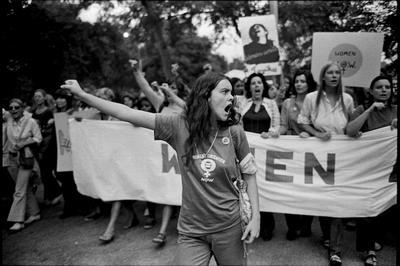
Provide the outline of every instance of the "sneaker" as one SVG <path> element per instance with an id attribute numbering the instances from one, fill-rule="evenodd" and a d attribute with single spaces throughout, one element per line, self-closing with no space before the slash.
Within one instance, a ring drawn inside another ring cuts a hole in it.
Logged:
<path id="1" fill-rule="evenodd" d="M 29 217 L 28 218 L 24 223 L 27 225 L 32 223 L 41 219 L 41 218 L 40 214 L 36 215 L 33 215 Z"/>
<path id="2" fill-rule="evenodd" d="M 166 235 L 162 233 L 158 233 L 158 235 L 154 238 L 153 238 L 152 242 L 157 244 L 160 245 L 164 245 L 166 241 Z"/>
<path id="3" fill-rule="evenodd" d="M 364 265 L 367 266 L 377 266 L 377 260 L 375 251 L 369 251 L 367 256 L 365 257 L 364 261 Z"/>
<path id="4" fill-rule="evenodd" d="M 16 232 L 22 230 L 24 228 L 24 224 L 22 223 L 14 223 L 14 225 L 10 228 L 8 229 L 12 232 Z"/>
<path id="5" fill-rule="evenodd" d="M 144 227 L 144 229 L 150 229 L 156 224 L 156 220 L 154 218 L 147 216 L 145 220 Z"/>
<path id="6" fill-rule="evenodd" d="M 331 256 L 329 260 L 329 265 L 332 266 L 341 266 L 342 264 L 342 262 L 340 256 L 336 254 L 335 254 Z"/>
<path id="7" fill-rule="evenodd" d="M 107 244 L 113 241 L 114 239 L 114 233 L 105 233 L 99 237 L 100 242 L 103 244 Z"/>

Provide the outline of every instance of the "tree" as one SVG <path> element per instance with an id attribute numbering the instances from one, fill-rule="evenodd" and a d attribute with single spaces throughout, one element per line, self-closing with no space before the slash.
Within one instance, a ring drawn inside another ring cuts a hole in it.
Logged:
<path id="1" fill-rule="evenodd" d="M 1 99 L 8 99 L 12 97 L 21 97 L 29 103 L 33 90 L 41 87 L 50 93 L 54 93 L 67 78 L 75 78 L 83 82 L 83 86 L 91 85 L 96 87 L 109 86 L 118 89 L 132 86 L 133 80 L 128 63 L 129 56 L 125 48 L 122 36 L 116 27 L 108 23 L 89 24 L 76 19 L 79 11 L 83 7 L 80 5 L 57 2 L 50 2 L 34 1 L 30 4 L 24 1 L 13 1 L 8 5 L 6 20 L 6 30 L 2 34 L 7 52 L 5 60 L 5 78 L 7 86 L 6 97 Z"/>
<path id="2" fill-rule="evenodd" d="M 221 56 L 211 55 L 212 42 L 206 38 L 201 38 L 196 35 L 196 27 L 192 24 L 192 19 L 200 12 L 200 8 L 204 7 L 204 2 L 194 1 L 171 1 L 165 2 L 161 1 L 155 2 L 136 1 L 132 2 L 121 2 L 123 6 L 128 7 L 126 13 L 115 15 L 105 11 L 102 21 L 112 21 L 113 24 L 119 24 L 121 31 L 129 32 L 134 37 L 131 41 L 136 43 L 131 46 L 138 46 L 139 43 L 145 43 L 143 58 L 143 66 L 146 77 L 149 81 L 155 80 L 162 81 L 169 80 L 171 63 L 180 63 L 182 77 L 189 83 L 195 80 L 202 72 L 202 66 L 206 63 L 212 63 L 215 70 L 226 71 L 228 65 Z M 114 4 L 100 2 L 105 10 L 113 8 Z M 134 26 L 131 26 L 133 21 Z"/>
<path id="3" fill-rule="evenodd" d="M 292 69 L 302 66 L 310 66 L 311 62 L 312 34 L 315 32 L 358 32 L 362 31 L 375 32 L 381 32 L 385 33 L 383 50 L 387 58 L 393 60 L 398 42 L 395 38 L 398 34 L 398 28 L 395 23 L 397 17 L 395 1 L 279 1 L 279 30 L 281 45 L 287 52 L 290 65 Z"/>

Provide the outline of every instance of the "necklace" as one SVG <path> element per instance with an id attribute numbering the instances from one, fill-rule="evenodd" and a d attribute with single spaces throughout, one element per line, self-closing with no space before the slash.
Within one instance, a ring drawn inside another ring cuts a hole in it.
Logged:
<path id="1" fill-rule="evenodd" d="M 210 146 L 206 153 L 203 159 L 201 159 L 200 168 L 204 171 L 203 176 L 203 178 L 201 178 L 201 181 L 206 182 L 213 182 L 214 178 L 210 178 L 211 172 L 213 172 L 215 170 L 216 166 L 216 164 L 214 160 L 210 158 L 207 158 L 208 154 L 211 150 L 215 142 L 219 132 L 219 129 L 218 129 Z M 199 155 L 199 152 L 196 145 L 196 150 Z"/>
<path id="2" fill-rule="evenodd" d="M 211 144 L 205 155 L 207 157 L 208 154 L 212 148 L 214 144 L 216 139 L 219 132 L 219 129 L 217 129 L 217 131 Z"/>
<path id="3" fill-rule="evenodd" d="M 217 131 L 211 144 L 209 148 L 205 154 L 205 156 L 206 158 L 208 154 L 212 148 L 215 142 L 219 132 L 219 129 L 217 129 Z M 199 155 L 199 152 L 197 148 L 197 145 L 194 146 L 196 146 L 196 150 Z"/>

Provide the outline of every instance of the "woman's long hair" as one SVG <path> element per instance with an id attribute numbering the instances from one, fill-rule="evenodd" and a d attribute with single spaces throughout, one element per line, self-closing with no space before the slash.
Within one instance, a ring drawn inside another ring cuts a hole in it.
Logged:
<path id="1" fill-rule="evenodd" d="M 30 108 L 29 107 L 29 112 L 34 113 L 36 110 L 38 106 L 37 105 L 36 101 L 34 100 L 34 96 L 36 92 L 37 92 L 41 93 L 45 100 L 44 101 L 44 105 L 47 107 L 49 107 L 49 103 L 47 98 L 46 95 L 47 97 L 47 92 L 43 89 L 36 89 L 33 94 L 32 99 L 32 104 Z"/>
<path id="2" fill-rule="evenodd" d="M 340 71 L 342 69 L 337 63 L 331 62 L 323 66 L 320 73 L 319 78 L 319 86 L 316 100 L 316 104 L 317 112 L 318 112 L 319 105 L 321 101 L 322 93 L 322 92 L 326 90 L 326 85 L 324 79 L 325 74 L 329 67 L 333 66 L 337 66 Z M 336 92 L 335 92 L 338 97 L 342 107 L 343 112 L 347 115 L 348 114 L 344 103 L 343 96 L 342 75 L 341 73 L 340 75 L 338 83 L 338 84 L 336 88 Z"/>
<path id="3" fill-rule="evenodd" d="M 290 87 L 290 89 L 288 89 L 292 95 L 297 96 L 297 92 L 295 86 L 295 81 L 298 76 L 304 75 L 306 79 L 307 86 L 308 88 L 306 93 L 309 93 L 315 91 L 317 87 L 317 85 L 315 81 L 311 72 L 307 70 L 301 69 L 297 69 L 299 70 L 296 70 L 291 82 Z"/>
<path id="4" fill-rule="evenodd" d="M 195 145 L 198 145 L 209 138 L 212 126 L 211 121 L 212 110 L 211 109 L 208 101 L 212 92 L 220 81 L 225 80 L 230 80 L 225 75 L 212 72 L 204 74 L 197 79 L 188 97 L 186 104 L 186 119 L 189 135 L 189 136 L 185 144 L 185 147 L 188 152 L 185 156 L 185 164 L 187 164 L 195 151 Z M 220 126 L 229 126 L 238 123 L 240 118 L 237 115 L 233 107 L 232 109 L 228 121 L 219 123 Z"/>
<path id="5" fill-rule="evenodd" d="M 371 92 L 374 87 L 376 82 L 380 80 L 387 80 L 389 81 L 391 93 L 386 105 L 388 108 L 392 108 L 393 92 L 393 88 L 392 79 L 388 76 L 380 75 L 376 77 L 375 77 L 371 82 L 369 90 L 369 94 L 368 107 L 372 105 L 374 103 L 374 99 L 370 92 Z"/>
<path id="6" fill-rule="evenodd" d="M 66 110 L 70 110 L 72 107 L 72 96 L 69 92 L 64 89 L 58 89 L 55 93 L 55 99 L 60 98 L 62 98 L 66 100 Z M 61 111 L 56 104 L 55 112 L 61 112 Z"/>

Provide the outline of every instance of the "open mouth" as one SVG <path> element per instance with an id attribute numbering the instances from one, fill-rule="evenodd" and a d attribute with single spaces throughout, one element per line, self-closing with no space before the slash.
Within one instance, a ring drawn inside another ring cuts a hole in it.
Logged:
<path id="1" fill-rule="evenodd" d="M 230 113 L 231 110 L 233 106 L 233 104 L 231 103 L 229 104 L 224 108 L 225 112 Z"/>

